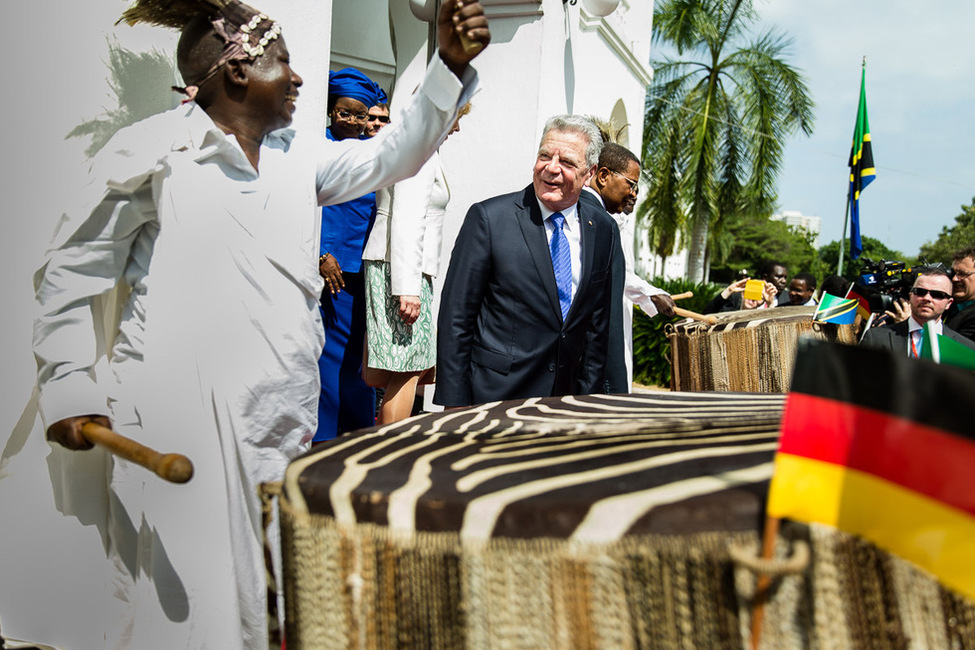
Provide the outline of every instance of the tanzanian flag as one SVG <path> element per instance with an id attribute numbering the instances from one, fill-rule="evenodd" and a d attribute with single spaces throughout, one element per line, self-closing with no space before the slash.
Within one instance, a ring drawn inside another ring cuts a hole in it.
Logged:
<path id="1" fill-rule="evenodd" d="M 943 584 L 975 599 L 975 490 L 971 489 L 975 468 L 975 430 L 971 422 L 971 396 L 975 394 L 975 376 L 965 370 L 911 359 L 884 351 L 817 341 L 803 344 L 798 354 L 782 424 L 780 447 L 776 455 L 768 503 L 768 516 L 830 525 L 863 537 L 935 574 Z"/>
<path id="2" fill-rule="evenodd" d="M 826 293 L 822 296 L 819 304 L 813 316 L 814 322 L 841 324 L 850 324 L 854 323 L 857 312 L 858 301 L 854 299 L 845 299 Z"/>
<path id="3" fill-rule="evenodd" d="M 862 72 L 860 95 L 852 146 L 849 162 L 850 172 L 850 183 L 849 192 L 851 235 L 850 239 L 851 259 L 857 259 L 862 251 L 862 246 L 859 217 L 859 201 L 861 192 L 876 176 L 872 152 L 871 139 L 867 111 L 865 88 L 865 66 Z"/>

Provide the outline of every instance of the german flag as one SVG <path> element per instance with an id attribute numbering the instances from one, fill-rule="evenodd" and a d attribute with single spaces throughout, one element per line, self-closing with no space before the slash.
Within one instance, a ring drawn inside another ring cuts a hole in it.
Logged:
<path id="1" fill-rule="evenodd" d="M 876 175 L 872 152 L 872 147 L 867 110 L 865 87 L 865 63 L 862 72 L 860 94 L 852 146 L 848 165 L 850 169 L 849 197 L 851 233 L 850 242 L 852 259 L 857 259 L 862 252 L 862 244 L 859 217 L 859 201 L 862 190 L 873 181 Z"/>
<path id="2" fill-rule="evenodd" d="M 975 489 L 971 488 L 975 469 L 975 429 L 971 421 L 971 399 L 975 392 L 975 377 L 965 370 L 919 361 L 881 351 L 821 342 L 808 342 L 799 351 L 784 416 L 768 502 L 768 516 L 830 525 L 863 537 L 935 574 L 945 585 L 970 598 L 975 598 Z"/>
<path id="3" fill-rule="evenodd" d="M 853 299 L 857 301 L 856 312 L 860 315 L 862 319 L 866 320 L 870 316 L 871 312 L 867 289 L 860 284 L 856 283 L 850 287 L 846 297 L 848 299 Z"/>

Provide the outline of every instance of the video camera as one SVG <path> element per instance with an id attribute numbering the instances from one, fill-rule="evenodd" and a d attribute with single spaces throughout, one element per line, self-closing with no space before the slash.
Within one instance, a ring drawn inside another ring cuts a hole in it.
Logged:
<path id="1" fill-rule="evenodd" d="M 951 276 L 952 272 L 941 263 L 933 264 L 921 264 L 910 266 L 903 262 L 891 260 L 882 260 L 875 262 L 868 258 L 862 257 L 863 271 L 859 277 L 857 284 L 865 289 L 871 312 L 880 314 L 892 308 L 893 302 L 900 298 L 907 300 L 911 289 L 918 276 L 925 270 L 931 268 L 939 268 Z"/>

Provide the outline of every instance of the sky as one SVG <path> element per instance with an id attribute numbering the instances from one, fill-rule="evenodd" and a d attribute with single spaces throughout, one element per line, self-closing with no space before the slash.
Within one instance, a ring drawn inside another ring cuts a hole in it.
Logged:
<path id="1" fill-rule="evenodd" d="M 822 218 L 821 246 L 842 236 L 848 177 L 848 161 L 858 103 L 862 60 L 866 55 L 866 89 L 869 119 L 877 177 L 861 194 L 861 232 L 908 256 L 917 255 L 920 245 L 936 239 L 943 226 L 949 226 L 975 196 L 975 143 L 972 136 L 972 116 L 975 112 L 975 4 L 969 0 L 753 0 L 762 27 L 772 26 L 794 39 L 789 63 L 803 72 L 815 104 L 815 128 L 812 136 L 794 135 L 788 142 L 779 183 L 779 208 Z"/>

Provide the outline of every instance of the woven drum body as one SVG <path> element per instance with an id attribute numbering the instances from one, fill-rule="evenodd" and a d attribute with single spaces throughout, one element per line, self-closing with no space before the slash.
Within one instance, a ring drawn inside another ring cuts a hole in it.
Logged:
<path id="1" fill-rule="evenodd" d="M 776 558 L 769 567 L 755 559 L 784 397 L 780 395 L 662 393 L 647 395 L 563 397 L 498 403 L 428 415 L 331 441 L 295 460 L 288 469 L 280 501 L 284 568 L 286 641 L 289 648 L 747 648 L 756 569 L 777 574 L 764 620 L 763 648 L 975 647 L 975 608 L 926 575 L 868 544 L 832 530 L 784 524 Z"/>
<path id="2" fill-rule="evenodd" d="M 788 391 L 800 336 L 856 344 L 853 326 L 816 323 L 811 319 L 816 307 L 800 306 L 730 312 L 716 315 L 717 324 L 709 325 L 700 321 L 687 320 L 668 327 L 668 336 L 671 345 L 672 389 L 688 391 L 729 391 L 783 393 Z"/>

